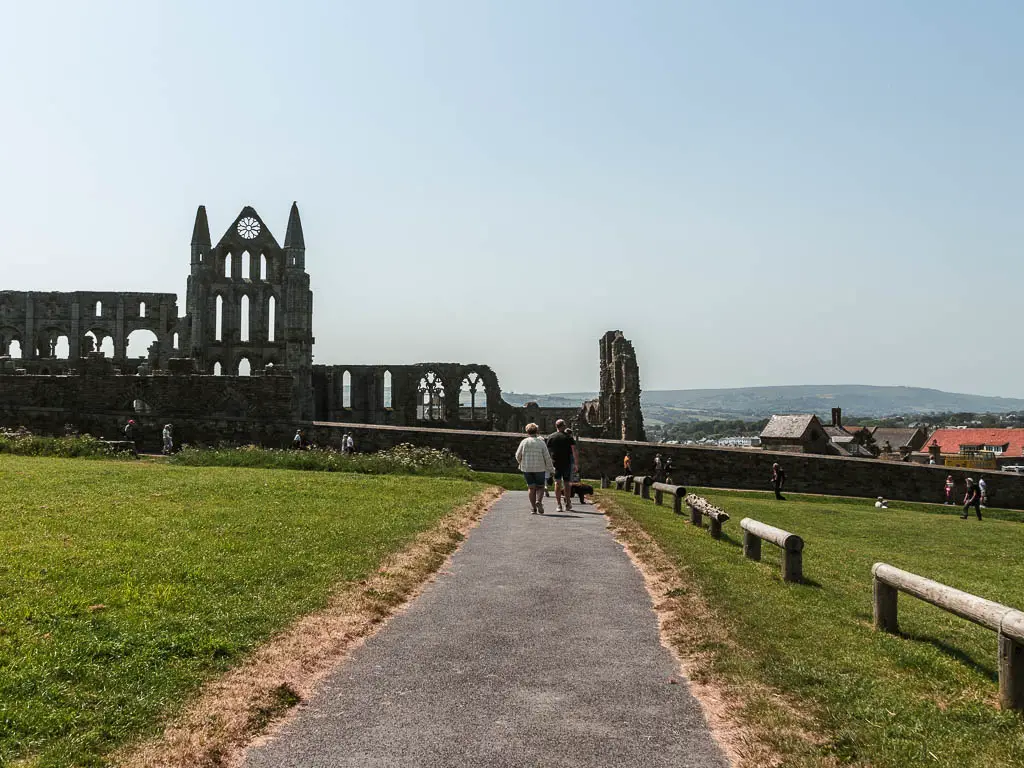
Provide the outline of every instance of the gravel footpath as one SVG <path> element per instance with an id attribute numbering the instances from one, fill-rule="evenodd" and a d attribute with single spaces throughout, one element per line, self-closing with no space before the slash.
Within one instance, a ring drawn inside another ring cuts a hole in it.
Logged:
<path id="1" fill-rule="evenodd" d="M 729 765 L 710 735 L 700 709 L 667 650 L 660 644 L 656 617 L 639 573 L 606 528 L 606 519 L 588 504 L 560 514 L 548 498 L 544 517 L 530 515 L 525 492 L 508 492 L 496 503 L 431 586 L 345 662 L 272 738 L 248 751 L 246 768 L 322 768 L 331 767 L 390 768 L 566 766 L 594 768 L 722 768 Z"/>

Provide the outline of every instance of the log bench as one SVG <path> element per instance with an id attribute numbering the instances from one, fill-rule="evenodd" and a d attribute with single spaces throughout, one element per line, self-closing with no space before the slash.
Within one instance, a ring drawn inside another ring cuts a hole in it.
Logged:
<path id="1" fill-rule="evenodd" d="M 702 518 L 705 514 L 709 519 L 709 531 L 712 538 L 721 539 L 721 525 L 730 519 L 728 513 L 712 504 L 705 498 L 695 494 L 690 494 L 685 497 L 685 502 L 690 510 L 691 523 L 702 528 Z"/>
<path id="2" fill-rule="evenodd" d="M 614 481 L 617 490 L 632 490 L 632 485 L 633 475 L 624 475 L 622 476 L 617 476 Z"/>
<path id="3" fill-rule="evenodd" d="M 633 493 L 646 499 L 650 499 L 650 488 L 653 483 L 653 478 L 649 476 L 633 476 Z"/>
<path id="4" fill-rule="evenodd" d="M 903 592 L 997 633 L 998 637 L 998 674 L 1000 707 L 1005 709 L 1024 710 L 1024 613 L 1009 607 L 956 589 L 884 563 L 875 563 L 872 569 L 873 581 L 873 615 L 875 629 L 893 633 L 898 632 L 897 606 L 898 593 Z"/>
<path id="5" fill-rule="evenodd" d="M 749 518 L 744 518 L 739 525 L 744 532 L 743 544 L 744 554 L 748 559 L 759 561 L 761 557 L 761 540 L 767 541 L 780 547 L 783 551 L 782 575 L 786 582 L 799 582 L 802 578 L 802 551 L 805 543 L 800 536 Z"/>
<path id="6" fill-rule="evenodd" d="M 686 489 L 682 486 L 658 482 L 654 482 L 650 487 L 654 492 L 654 500 L 657 505 L 663 505 L 663 498 L 666 493 L 670 494 L 673 498 L 673 510 L 675 514 L 682 514 L 682 507 L 683 499 L 686 495 Z"/>

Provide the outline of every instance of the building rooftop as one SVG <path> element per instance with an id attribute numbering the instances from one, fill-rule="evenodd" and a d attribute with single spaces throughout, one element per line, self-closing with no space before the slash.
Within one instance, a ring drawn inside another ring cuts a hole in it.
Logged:
<path id="1" fill-rule="evenodd" d="M 773 415 L 764 429 L 760 434 L 760 438 L 788 438 L 797 439 L 803 436 L 809 426 L 817 418 L 812 414 L 799 414 L 797 415 Z"/>
<path id="2" fill-rule="evenodd" d="M 973 448 L 988 446 L 996 446 L 1002 449 L 1002 454 L 1017 457 L 1024 455 L 1024 428 L 985 428 L 953 429 L 945 428 L 935 430 L 927 439 L 924 450 L 934 442 L 938 443 L 943 454 L 956 454 L 961 452 L 961 446 L 967 446 Z"/>

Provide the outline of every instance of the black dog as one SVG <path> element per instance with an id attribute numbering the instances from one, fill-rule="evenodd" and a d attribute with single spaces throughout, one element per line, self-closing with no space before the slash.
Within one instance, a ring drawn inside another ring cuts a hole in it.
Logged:
<path id="1" fill-rule="evenodd" d="M 592 485 L 581 483 L 572 483 L 570 496 L 578 495 L 581 506 L 586 503 L 584 497 L 586 495 L 591 495 L 594 493 L 594 489 Z"/>

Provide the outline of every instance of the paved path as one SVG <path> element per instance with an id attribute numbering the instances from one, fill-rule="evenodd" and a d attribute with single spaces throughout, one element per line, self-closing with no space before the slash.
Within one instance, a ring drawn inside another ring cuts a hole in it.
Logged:
<path id="1" fill-rule="evenodd" d="M 684 684 L 669 684 L 677 671 L 672 657 L 659 643 L 657 621 L 640 575 L 606 529 L 606 520 L 590 504 L 559 515 L 548 502 L 545 516 L 530 516 L 525 492 L 507 492 L 472 532 L 435 583 L 338 668 L 317 693 L 272 740 L 247 754 L 246 768 L 393 768 L 580 766 L 590 768 L 726 767 L 727 763 L 710 737 L 700 709 Z"/>

